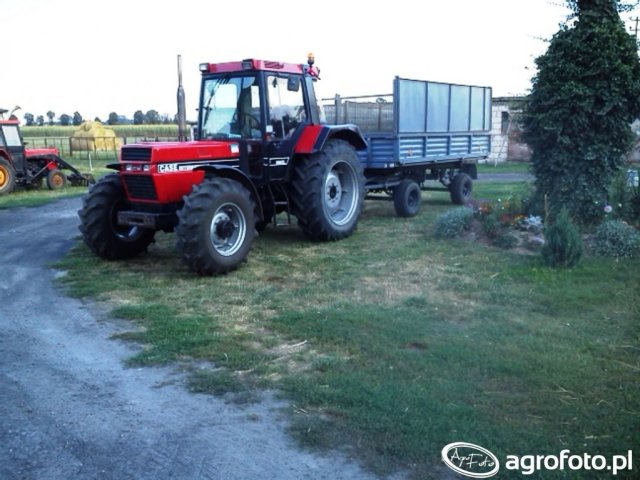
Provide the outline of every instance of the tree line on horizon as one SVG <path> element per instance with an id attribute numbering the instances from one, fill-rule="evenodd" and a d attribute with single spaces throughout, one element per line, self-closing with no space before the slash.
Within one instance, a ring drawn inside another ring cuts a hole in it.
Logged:
<path id="1" fill-rule="evenodd" d="M 167 124 L 177 124 L 177 114 L 172 119 L 168 114 L 160 115 L 157 110 L 152 109 L 145 113 L 140 110 L 135 111 L 131 119 L 125 116 L 113 112 L 109 113 L 106 123 L 109 125 L 125 125 L 129 124 L 140 125 L 146 124 L 150 125 Z M 85 120 L 77 110 L 73 115 L 65 114 L 60 115 L 57 122 L 55 121 L 56 113 L 50 110 L 44 115 L 40 115 L 36 116 L 28 112 L 23 115 L 26 126 L 38 126 L 53 125 L 57 124 L 63 126 L 80 126 Z M 94 120 L 105 124 L 99 117 L 95 117 Z"/>

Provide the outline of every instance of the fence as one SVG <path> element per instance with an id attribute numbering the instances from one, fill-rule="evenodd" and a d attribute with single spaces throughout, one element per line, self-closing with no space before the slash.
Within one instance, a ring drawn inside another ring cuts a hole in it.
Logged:
<path id="1" fill-rule="evenodd" d="M 394 130 L 393 95 L 389 94 L 383 94 L 381 95 L 376 95 L 345 97 L 338 95 L 332 98 L 326 98 L 321 100 L 327 122 L 334 124 L 341 124 L 352 123 L 358 125 L 363 132 L 389 132 Z"/>
<path id="2" fill-rule="evenodd" d="M 177 141 L 177 137 L 166 137 L 123 136 L 119 137 L 88 137 L 84 138 L 64 137 L 25 137 L 25 143 L 28 148 L 41 148 L 54 147 L 58 149 L 61 157 L 65 158 L 106 160 L 117 159 L 119 148 L 124 145 L 144 141 Z"/>

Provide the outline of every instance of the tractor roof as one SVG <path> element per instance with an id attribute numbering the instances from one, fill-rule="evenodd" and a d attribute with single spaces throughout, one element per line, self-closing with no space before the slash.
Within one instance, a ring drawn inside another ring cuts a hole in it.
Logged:
<path id="1" fill-rule="evenodd" d="M 204 63 L 200 64 L 200 70 L 203 74 L 210 73 L 222 73 L 241 72 L 247 70 L 270 71 L 285 73 L 293 73 L 300 74 L 308 72 L 313 76 L 317 76 L 317 70 L 312 66 L 301 64 L 295 64 L 265 60 L 251 59 L 246 59 L 241 61 L 221 63 Z"/>
<path id="2" fill-rule="evenodd" d="M 15 119 L 0 119 L 0 125 L 19 125 L 19 120 Z"/>

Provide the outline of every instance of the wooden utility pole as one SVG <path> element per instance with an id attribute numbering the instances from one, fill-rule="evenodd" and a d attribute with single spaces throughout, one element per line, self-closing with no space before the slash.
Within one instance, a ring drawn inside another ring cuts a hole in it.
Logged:
<path id="1" fill-rule="evenodd" d="M 634 32 L 634 34 L 637 41 L 638 37 L 638 31 L 640 19 L 640 17 L 636 16 L 636 18 L 630 18 L 631 21 L 635 23 L 635 26 L 630 27 L 630 31 Z"/>

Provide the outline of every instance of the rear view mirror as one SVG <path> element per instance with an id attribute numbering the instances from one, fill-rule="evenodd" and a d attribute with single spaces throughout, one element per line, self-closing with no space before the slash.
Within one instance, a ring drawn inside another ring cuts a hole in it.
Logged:
<path id="1" fill-rule="evenodd" d="M 295 78 L 294 76 L 288 78 L 287 87 L 288 91 L 292 91 L 295 92 L 299 91 L 300 85 L 300 78 L 296 76 Z"/>

